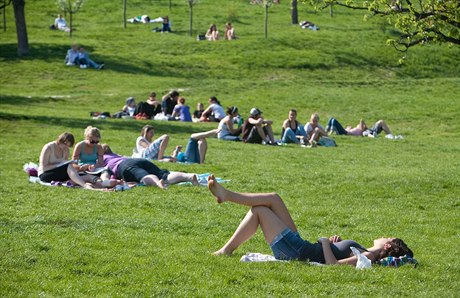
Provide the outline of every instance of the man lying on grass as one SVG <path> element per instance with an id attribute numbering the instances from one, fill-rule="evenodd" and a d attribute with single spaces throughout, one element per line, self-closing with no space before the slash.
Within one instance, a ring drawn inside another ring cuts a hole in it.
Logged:
<path id="1" fill-rule="evenodd" d="M 413 258 L 413 253 L 401 239 L 395 238 L 381 238 L 374 240 L 373 246 L 367 249 L 352 240 L 343 240 L 338 236 L 319 239 L 317 243 L 311 243 L 301 238 L 288 210 L 280 197 L 275 193 L 240 193 L 227 190 L 217 182 L 214 176 L 210 175 L 208 179 L 208 187 L 219 204 L 228 201 L 242 205 L 250 206 L 251 208 L 230 239 L 222 248 L 213 253 L 217 255 L 229 255 L 243 243 L 252 237 L 260 226 L 267 242 L 270 246 L 276 259 L 283 260 L 297 260 L 315 262 L 326 264 L 340 264 L 356 265 L 357 257 L 352 255 L 350 248 L 352 246 L 365 251 L 364 255 L 374 262 L 389 256 L 397 257 L 406 255 Z"/>

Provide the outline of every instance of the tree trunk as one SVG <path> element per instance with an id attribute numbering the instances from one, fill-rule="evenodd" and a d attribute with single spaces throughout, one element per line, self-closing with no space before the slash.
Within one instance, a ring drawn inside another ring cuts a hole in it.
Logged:
<path id="1" fill-rule="evenodd" d="M 73 27 L 73 12 L 71 11 L 69 11 L 69 17 L 70 23 L 69 21 L 70 26 L 69 35 L 70 39 L 72 37 Z"/>
<path id="2" fill-rule="evenodd" d="M 126 22 L 127 22 L 126 20 L 127 0 L 123 0 L 123 26 L 125 30 L 126 28 L 126 24 L 127 26 Z"/>
<path id="3" fill-rule="evenodd" d="M 18 56 L 23 56 L 28 54 L 29 50 L 28 38 L 27 31 L 25 16 L 25 0 L 13 0 L 13 3 L 15 19 L 18 43 Z"/>
<path id="4" fill-rule="evenodd" d="M 268 9 L 269 7 L 266 3 L 265 8 L 265 13 L 264 30 L 265 37 L 267 40 L 268 36 Z"/>
<path id="5" fill-rule="evenodd" d="M 189 5 L 189 17 L 190 21 L 189 26 L 189 36 L 192 36 L 193 31 L 192 33 L 193 27 L 192 29 L 193 23 L 193 6 L 190 2 Z"/>
<path id="6" fill-rule="evenodd" d="M 330 7 L 330 17 L 333 17 L 333 4 L 331 4 Z"/>
<path id="7" fill-rule="evenodd" d="M 169 0 L 169 11 L 171 11 L 172 7 L 172 0 Z"/>
<path id="8" fill-rule="evenodd" d="M 298 18 L 298 11 L 297 0 L 292 0 L 291 5 L 291 18 L 292 24 L 297 24 L 299 23 Z"/>

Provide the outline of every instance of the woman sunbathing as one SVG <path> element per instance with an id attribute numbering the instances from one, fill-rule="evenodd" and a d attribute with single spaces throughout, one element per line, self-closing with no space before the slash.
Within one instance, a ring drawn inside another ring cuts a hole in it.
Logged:
<path id="1" fill-rule="evenodd" d="M 306 260 L 326 264 L 341 264 L 356 265 L 357 258 L 351 255 L 350 246 L 366 251 L 362 253 L 372 261 L 377 261 L 388 256 L 398 257 L 405 255 L 413 257 L 413 253 L 401 239 L 395 238 L 381 238 L 374 240 L 372 247 L 366 249 L 354 241 L 350 240 L 342 240 L 338 235 L 327 238 L 321 238 L 314 244 L 301 238 L 293 221 L 290 214 L 281 198 L 275 193 L 240 193 L 227 190 L 218 183 L 212 174 L 208 179 L 208 187 L 219 204 L 227 201 L 242 205 L 250 206 L 251 208 L 230 239 L 223 247 L 213 254 L 218 255 L 229 255 L 243 243 L 252 237 L 260 226 L 267 242 L 270 246 L 276 259 L 285 260 Z"/>
<path id="2" fill-rule="evenodd" d="M 150 161 L 142 158 L 131 158 L 125 157 L 115 154 L 107 144 L 103 144 L 104 155 L 103 157 L 105 166 L 112 171 L 114 176 L 118 179 L 121 179 L 127 182 L 143 183 L 147 186 L 156 186 L 164 190 L 168 185 L 183 182 L 190 182 L 194 185 L 199 185 L 196 174 L 191 174 L 180 172 L 171 172 L 167 170 L 158 168 L 157 166 Z"/>

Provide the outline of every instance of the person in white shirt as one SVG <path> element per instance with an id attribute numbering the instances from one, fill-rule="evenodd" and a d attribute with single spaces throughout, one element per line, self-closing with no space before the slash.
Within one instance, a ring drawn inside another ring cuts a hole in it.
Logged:
<path id="1" fill-rule="evenodd" d="M 225 112 L 218 99 L 214 96 L 212 96 L 208 101 L 209 105 L 207 109 L 203 112 L 201 117 L 200 120 L 202 122 L 219 122 L 226 116 Z"/>
<path id="2" fill-rule="evenodd" d="M 327 137 L 328 135 L 321 124 L 319 124 L 319 117 L 318 113 L 313 113 L 311 116 L 310 121 L 306 123 L 305 127 L 304 128 L 308 136 L 308 141 L 310 145 L 314 146 L 319 141 L 321 137 L 325 136 Z"/>
<path id="3" fill-rule="evenodd" d="M 54 24 L 55 28 L 63 31 L 68 32 L 70 31 L 70 28 L 68 27 L 67 26 L 65 19 L 63 18 L 61 14 L 59 14 L 57 18 L 55 20 Z"/>
<path id="4" fill-rule="evenodd" d="M 65 64 L 69 66 L 73 66 L 77 63 L 76 59 L 77 60 L 79 52 L 78 51 L 78 45 L 76 44 L 72 44 L 71 48 L 68 50 L 65 59 Z"/>

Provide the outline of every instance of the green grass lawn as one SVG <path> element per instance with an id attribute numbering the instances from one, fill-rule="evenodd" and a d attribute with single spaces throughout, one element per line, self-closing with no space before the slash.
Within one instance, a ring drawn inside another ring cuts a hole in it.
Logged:
<path id="1" fill-rule="evenodd" d="M 0 31 L 0 286 L 0 295 L 7 297 L 54 296 L 397 296 L 455 297 L 459 291 L 460 264 L 458 260 L 460 187 L 459 177 L 460 127 L 460 51 L 458 47 L 431 45 L 409 50 L 404 66 L 397 63 L 402 54 L 385 45 L 385 40 L 395 33 L 377 17 L 363 22 L 362 13 L 336 8 L 334 19 L 300 4 L 300 20 L 309 20 L 321 27 L 320 31 L 302 30 L 289 22 L 289 0 L 269 10 L 269 39 L 263 39 L 263 9 L 243 1 L 201 1 L 194 9 L 194 35 L 201 34 L 214 22 L 222 32 L 225 21 L 232 20 L 239 40 L 208 43 L 188 36 L 188 11 L 184 1 L 173 0 L 172 11 L 168 10 L 168 1 L 138 1 L 129 1 L 128 17 L 147 13 L 153 18 L 166 14 L 171 17 L 174 34 L 151 33 L 152 26 L 130 24 L 122 29 L 122 1 L 87 1 L 74 19 L 76 30 L 72 39 L 62 32 L 47 30 L 57 13 L 54 1 L 25 1 L 31 50 L 29 57 L 17 60 L 12 6 L 7 9 L 8 31 Z M 345 124 L 354 124 L 362 117 L 369 123 L 383 118 L 404 140 L 335 137 L 339 147 L 310 149 L 294 146 L 270 147 L 211 140 L 205 165 L 159 164 L 171 170 L 201 173 L 211 172 L 231 181 L 225 185 L 232 190 L 250 192 L 278 192 L 285 201 L 303 237 L 311 241 L 335 234 L 370 246 L 373 239 L 383 236 L 398 236 L 409 244 L 421 265 L 417 268 L 374 268 L 368 271 L 359 271 L 347 266 L 314 267 L 300 262 L 257 264 L 240 263 L 239 258 L 247 252 L 271 253 L 260 232 L 229 257 L 214 257 L 210 255 L 227 241 L 248 208 L 231 204 L 217 205 L 207 189 L 188 186 L 173 186 L 167 190 L 139 187 L 127 192 L 105 193 L 30 185 L 21 167 L 25 162 L 37 161 L 42 146 L 64 131 L 71 131 L 79 141 L 87 124 L 101 128 L 103 138 L 117 153 L 130 155 L 141 127 L 147 123 L 154 125 L 157 133 L 171 135 L 170 146 L 185 145 L 190 133 L 211 129 L 217 125 L 125 120 L 92 120 L 89 111 L 119 111 L 128 95 L 143 101 L 151 91 L 163 92 L 179 88 L 193 110 L 196 104 L 215 94 L 225 106 L 237 105 L 245 118 L 253 106 L 259 107 L 267 118 L 274 119 L 277 138 L 290 108 L 297 108 L 300 122 L 305 122 L 313 112 L 319 112 L 323 125 L 331 115 Z M 103 71 L 83 70 L 63 66 L 64 54 L 72 42 L 81 43 L 89 50 L 93 59 L 107 64 Z"/>

